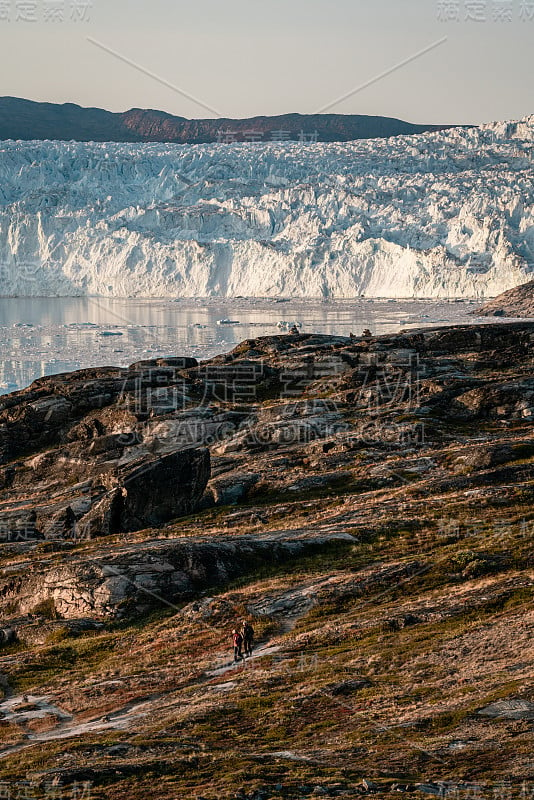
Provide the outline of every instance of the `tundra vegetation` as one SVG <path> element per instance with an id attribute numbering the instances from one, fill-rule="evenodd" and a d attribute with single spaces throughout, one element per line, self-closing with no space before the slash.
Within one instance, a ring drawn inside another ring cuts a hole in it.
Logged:
<path id="1" fill-rule="evenodd" d="M 533 657 L 533 510 L 534 437 L 533 322 L 420 330 L 379 337 L 275 336 L 244 342 L 231 353 L 201 364 L 183 358 L 144 362 L 125 369 L 96 369 L 39 380 L 26 390 L 2 398 L 0 409 L 0 741 L 0 776 L 10 786 L 57 787 L 87 784 L 94 799 L 281 798 L 387 796 L 394 792 L 495 796 L 496 790 L 519 797 L 532 790 Z M 233 664 L 230 632 L 247 617 L 256 631 L 253 658 Z"/>

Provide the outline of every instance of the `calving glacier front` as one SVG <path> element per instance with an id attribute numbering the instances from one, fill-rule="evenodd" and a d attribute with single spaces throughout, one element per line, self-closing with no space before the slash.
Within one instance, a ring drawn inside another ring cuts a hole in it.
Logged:
<path id="1" fill-rule="evenodd" d="M 342 144 L 150 145 L 4 141 L 0 146 L 0 296 L 96 294 L 123 296 L 255 296 L 350 297 L 358 296 L 425 297 L 494 295 L 528 279 L 534 264 L 534 215 L 532 171 L 534 116 L 515 123 L 498 123 L 477 128 Z"/>

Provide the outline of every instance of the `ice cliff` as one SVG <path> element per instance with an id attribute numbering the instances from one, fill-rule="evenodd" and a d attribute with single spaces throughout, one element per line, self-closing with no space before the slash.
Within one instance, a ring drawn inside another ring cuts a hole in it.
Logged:
<path id="1" fill-rule="evenodd" d="M 119 296 L 267 296 L 340 297 L 370 296 L 415 297 L 493 296 L 529 279 L 534 269 L 534 193 L 533 180 L 534 119 L 534 115 L 517 122 L 500 122 L 476 128 L 337 144 L 223 144 L 213 145 L 111 144 L 7 141 L 0 144 L 0 296 L 101 294 Z"/>

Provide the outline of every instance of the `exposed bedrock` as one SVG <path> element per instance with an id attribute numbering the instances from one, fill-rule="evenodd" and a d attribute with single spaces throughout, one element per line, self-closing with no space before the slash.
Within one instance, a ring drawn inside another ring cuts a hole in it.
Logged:
<path id="1" fill-rule="evenodd" d="M 27 614 L 44 606 L 60 617 L 67 619 L 108 615 L 179 603 L 201 591 L 212 590 L 261 566 L 278 564 L 305 554 L 316 552 L 334 542 L 347 543 L 355 541 L 351 535 L 342 533 L 319 536 L 310 532 L 303 534 L 278 535 L 274 534 L 261 537 L 238 537 L 214 542 L 181 540 L 151 541 L 98 553 L 94 557 L 84 554 L 34 564 L 31 570 L 0 578 L 0 612 L 7 607 L 16 608 L 16 613 Z"/>
<path id="2" fill-rule="evenodd" d="M 230 506 L 282 491 L 294 496 L 313 491 L 331 492 L 351 483 L 355 466 L 347 453 L 370 446 L 389 448 L 420 440 L 423 426 L 437 431 L 440 425 L 501 420 L 514 423 L 534 420 L 534 385 L 528 365 L 532 357 L 534 323 L 524 322 L 413 330 L 385 336 L 353 338 L 310 334 L 263 337 L 243 342 L 232 352 L 203 363 L 181 358 L 142 362 L 127 369 L 95 369 L 41 379 L 25 390 L 3 397 L 0 403 L 0 438 L 3 462 L 0 466 L 0 539 L 5 542 L 85 539 L 158 527 L 209 506 Z"/>

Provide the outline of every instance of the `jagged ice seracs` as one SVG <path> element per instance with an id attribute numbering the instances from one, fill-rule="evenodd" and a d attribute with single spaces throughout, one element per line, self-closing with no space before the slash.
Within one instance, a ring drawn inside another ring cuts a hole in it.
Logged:
<path id="1" fill-rule="evenodd" d="M 430 298 L 492 296 L 528 280 L 534 270 L 534 231 L 533 180 L 534 115 L 521 120 L 412 136 L 329 144 L 224 144 L 196 145 L 51 142 L 0 142 L 0 296 L 48 296 L 95 295 L 133 297 L 253 296 Z"/>

